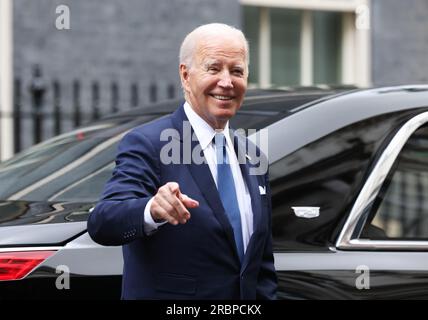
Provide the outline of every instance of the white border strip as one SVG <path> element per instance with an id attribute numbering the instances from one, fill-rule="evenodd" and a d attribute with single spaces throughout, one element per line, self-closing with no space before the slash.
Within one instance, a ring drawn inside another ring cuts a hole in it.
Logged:
<path id="1" fill-rule="evenodd" d="M 0 160 L 5 160 L 9 158 L 13 155 L 13 120 L 12 116 L 13 106 L 13 10 L 12 0 L 0 0 L 0 82 L 0 110 L 1 114 L 0 123 Z"/>

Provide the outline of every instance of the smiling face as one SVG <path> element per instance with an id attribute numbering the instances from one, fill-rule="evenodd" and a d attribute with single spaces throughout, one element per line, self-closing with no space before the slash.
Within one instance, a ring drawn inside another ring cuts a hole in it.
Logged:
<path id="1" fill-rule="evenodd" d="M 248 69 L 246 62 L 246 56 L 245 45 L 241 39 L 235 35 L 220 35 L 198 40 L 196 45 L 196 49 L 192 59 L 193 61 L 190 67 L 184 64 L 180 64 L 180 74 L 182 83 L 185 93 L 185 97 L 197 114 L 215 129 L 223 129 L 228 120 L 233 117 L 242 104 L 247 86 Z"/>

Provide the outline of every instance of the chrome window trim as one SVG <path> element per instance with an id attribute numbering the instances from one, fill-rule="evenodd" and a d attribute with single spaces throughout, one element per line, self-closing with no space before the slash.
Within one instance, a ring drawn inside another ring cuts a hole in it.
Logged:
<path id="1" fill-rule="evenodd" d="M 350 245 L 354 248 L 370 250 L 379 250 L 377 249 L 386 250 L 398 250 L 396 249 L 403 250 L 424 250 L 428 249 L 428 241 L 406 240 L 380 240 L 358 239 L 350 239 Z"/>
<path id="2" fill-rule="evenodd" d="M 428 112 L 423 112 L 406 122 L 395 135 L 383 152 L 359 194 L 354 204 L 343 228 L 336 242 L 337 249 L 369 249 L 373 250 L 380 249 L 385 250 L 404 249 L 428 249 L 428 241 L 412 241 L 390 240 L 380 241 L 376 240 L 356 239 L 351 239 L 354 232 L 361 217 L 376 198 L 385 180 L 401 150 L 408 140 L 411 135 L 420 127 L 424 124 L 428 122 Z"/>

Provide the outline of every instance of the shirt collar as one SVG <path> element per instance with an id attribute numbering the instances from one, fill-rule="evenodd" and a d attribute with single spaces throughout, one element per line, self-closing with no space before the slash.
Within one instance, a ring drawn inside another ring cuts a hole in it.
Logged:
<path id="1" fill-rule="evenodd" d="M 204 150 L 210 145 L 216 132 L 209 124 L 194 111 L 190 104 L 186 101 L 184 104 L 184 110 L 187 117 L 190 123 L 201 146 L 202 150 Z M 229 129 L 229 122 L 227 122 L 223 131 L 225 133 L 227 133 Z M 230 145 L 231 141 L 230 140 L 230 136 L 227 134 L 225 134 L 227 143 Z"/>

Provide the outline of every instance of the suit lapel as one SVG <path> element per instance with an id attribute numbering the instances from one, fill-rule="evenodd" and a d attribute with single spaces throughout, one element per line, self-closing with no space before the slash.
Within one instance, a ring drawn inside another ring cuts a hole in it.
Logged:
<path id="1" fill-rule="evenodd" d="M 235 256 L 239 262 L 239 259 L 233 234 L 233 230 L 227 217 L 223 207 L 221 201 L 216 185 L 206 160 L 201 164 L 196 164 L 190 156 L 190 163 L 188 166 L 190 172 L 200 191 L 213 211 L 215 216 L 225 231 L 228 240 L 234 249 Z M 181 144 L 188 144 L 191 140 L 191 148 L 189 152 L 184 145 L 181 149 L 192 154 L 193 150 L 201 150 L 199 143 L 189 122 L 185 114 L 183 105 L 172 114 L 172 121 L 176 129 L 178 130 Z M 183 154 L 181 154 L 181 159 L 183 162 Z M 186 122 L 189 127 L 186 128 Z"/>

